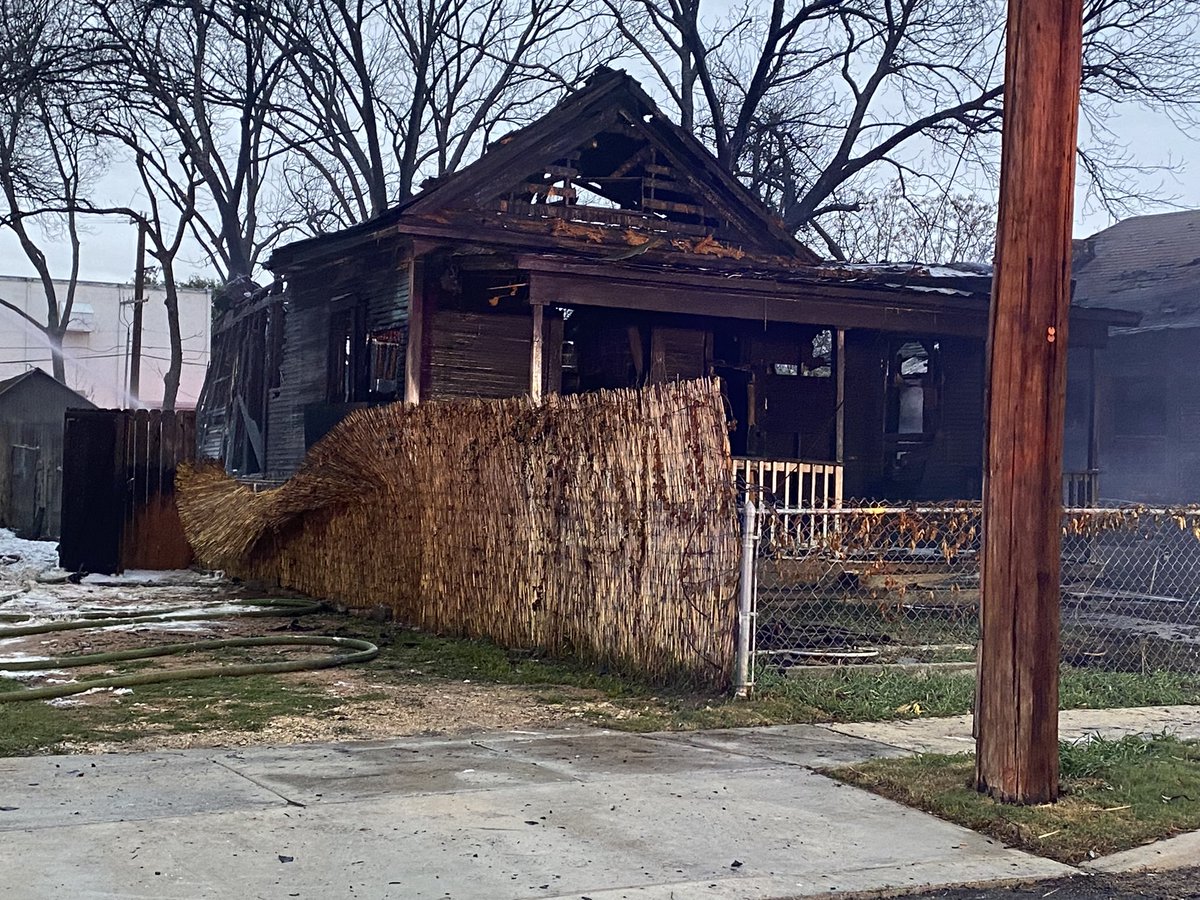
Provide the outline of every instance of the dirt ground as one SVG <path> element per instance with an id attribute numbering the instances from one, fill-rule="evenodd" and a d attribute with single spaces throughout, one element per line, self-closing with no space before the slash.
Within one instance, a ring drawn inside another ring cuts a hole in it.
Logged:
<path id="1" fill-rule="evenodd" d="M 194 732 L 147 726 L 143 736 L 112 742 L 101 740 L 70 743 L 63 749 L 92 752 L 382 739 L 417 734 L 454 734 L 492 730 L 565 728 L 580 725 L 590 709 L 609 705 L 594 691 L 556 688 L 553 702 L 545 701 L 546 688 L 435 679 L 418 672 L 379 671 L 368 666 L 352 666 L 274 676 L 287 686 L 310 697 L 339 701 L 332 709 L 277 715 L 255 730 L 232 730 L 210 726 Z M 133 610 L 170 611 L 199 608 L 220 609 L 232 600 L 261 596 L 234 584 L 189 573 L 172 573 L 139 582 L 137 574 L 114 580 L 90 579 L 81 584 L 25 582 L 25 589 L 0 605 L 0 627 L 84 616 L 130 614 Z M 336 634 L 355 621 L 350 616 L 312 615 L 297 619 L 282 617 L 229 618 L 213 621 L 145 624 L 0 639 L 0 672 L 4 671 L 3 660 L 109 651 L 196 640 L 289 633 Z M 126 705 L 135 719 L 150 718 L 166 709 L 141 700 L 137 690 L 107 690 L 51 701 L 60 707 Z M 31 673 L 7 673 L 30 687 L 112 673 L 112 669 L 93 667 Z M 216 661 L 211 655 L 189 654 L 153 660 L 154 668 L 202 665 Z M 272 656 L 308 655 L 322 651 L 301 647 L 266 651 Z"/>
<path id="2" fill-rule="evenodd" d="M 1200 869 L 1185 869 L 1166 872 L 1153 872 L 1124 875 L 1081 875 L 1068 878 L 1000 888 L 958 888 L 939 891 L 887 896 L 895 898 L 921 898 L 925 900 L 1041 900 L 1052 897 L 1056 900 L 1130 900 L 1137 898 L 1144 900 L 1193 900 L 1200 897 Z"/>
<path id="3" fill-rule="evenodd" d="M 318 688 L 333 696 L 353 700 L 358 695 L 387 695 L 384 699 L 357 700 L 327 712 L 276 716 L 262 728 L 250 731 L 209 728 L 197 733 L 148 733 L 139 738 L 117 742 L 91 741 L 66 748 L 80 752 L 95 752 L 201 748 L 385 739 L 413 735 L 452 735 L 494 730 L 540 730 L 579 726 L 583 710 L 593 702 L 582 698 L 578 711 L 541 702 L 535 690 L 513 686 L 440 682 L 406 685 L 387 684 L 366 679 L 352 669 L 335 669 L 324 672 L 282 675 L 287 682 Z"/>

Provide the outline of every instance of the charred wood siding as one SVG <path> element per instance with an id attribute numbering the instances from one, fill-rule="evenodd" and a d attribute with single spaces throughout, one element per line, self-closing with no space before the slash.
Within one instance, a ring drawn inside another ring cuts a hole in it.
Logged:
<path id="1" fill-rule="evenodd" d="M 467 397 L 497 398 L 521 395 L 529 391 L 532 327 L 531 318 L 523 315 L 481 314 L 441 310 L 433 317 L 428 399 L 443 399 Z"/>
<path id="2" fill-rule="evenodd" d="M 686 380 L 707 376 L 712 354 L 711 349 L 712 337 L 710 331 L 688 328 L 656 327 L 651 332 L 651 355 L 650 378 L 652 383 L 665 381 Z"/>
<path id="3" fill-rule="evenodd" d="M 371 332 L 396 328 L 406 333 L 409 309 L 407 264 L 396 265 L 390 253 L 369 257 L 348 272 L 319 269 L 295 279 L 290 290 L 283 331 L 284 340 L 279 371 L 279 388 L 272 393 L 268 415 L 267 470 L 272 477 L 288 477 L 297 470 L 310 444 L 306 437 L 306 410 L 323 406 L 328 417 L 331 340 L 330 322 L 333 308 L 360 309 L 364 333 L 353 338 L 364 343 Z M 326 431 L 337 420 L 326 422 Z M 343 414 L 354 406 L 346 403 Z"/>
<path id="4" fill-rule="evenodd" d="M 309 404 L 325 401 L 326 396 L 329 341 L 329 310 L 324 304 L 304 303 L 294 299 L 287 303 L 284 328 L 284 344 L 280 369 L 280 385 L 271 398 L 268 423 L 267 470 L 273 476 L 289 476 L 297 469 L 305 454 L 304 409 Z"/>
<path id="5" fill-rule="evenodd" d="M 409 294 L 408 263 L 399 268 L 379 266 L 362 279 L 362 291 L 367 311 L 366 320 L 368 331 L 396 328 L 406 329 L 409 315 Z"/>
<path id="6" fill-rule="evenodd" d="M 885 362 L 887 335 L 877 332 L 852 330 L 846 332 L 845 343 L 846 370 L 845 391 L 848 406 L 845 420 L 844 495 L 848 497 L 869 498 L 883 496 L 883 433 L 885 413 Z"/>

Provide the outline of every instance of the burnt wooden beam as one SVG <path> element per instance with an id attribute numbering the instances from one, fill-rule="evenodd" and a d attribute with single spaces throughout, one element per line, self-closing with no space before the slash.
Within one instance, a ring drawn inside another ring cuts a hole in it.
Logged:
<path id="1" fill-rule="evenodd" d="M 646 197 L 641 201 L 644 208 L 667 212 L 700 216 L 706 216 L 706 209 L 701 205 L 662 200 L 652 197 Z"/>
<path id="2" fill-rule="evenodd" d="M 535 272 L 531 274 L 530 301 L 563 306 L 592 306 L 715 317 L 729 319 L 819 325 L 938 334 L 953 334 L 981 337 L 986 331 L 986 311 L 982 309 L 969 311 L 921 309 L 897 303 L 880 303 L 879 298 L 861 297 L 855 302 L 795 294 L 788 296 L 773 295 L 768 291 L 720 292 L 714 286 L 710 292 L 700 292 L 687 286 L 627 281 L 619 279 L 585 279 L 575 275 Z"/>
<path id="3" fill-rule="evenodd" d="M 531 273 L 531 298 L 550 304 L 599 306 L 809 324 L 982 337 L 987 334 L 988 308 L 983 297 L 951 296 L 931 291 L 893 289 L 861 282 L 778 280 L 752 276 L 751 272 L 698 272 L 677 267 L 625 266 L 618 262 L 588 261 L 532 254 L 518 254 L 517 264 Z M 1071 310 L 1072 340 L 1075 346 L 1104 346 L 1113 312 L 1075 307 Z M 798 274 L 800 270 L 781 270 L 781 274 Z M 718 268 L 722 260 L 712 259 L 712 268 Z"/>
<path id="4" fill-rule="evenodd" d="M 408 328 L 406 346 L 404 397 L 405 403 L 416 404 L 421 402 L 422 372 L 424 368 L 425 321 L 424 260 L 420 257 L 414 257 L 409 264 L 409 301 Z"/>
<path id="5" fill-rule="evenodd" d="M 619 177 L 624 176 L 653 155 L 653 149 L 648 145 L 642 147 L 610 173 L 610 177 Z"/>
<path id="6" fill-rule="evenodd" d="M 976 699 L 976 788 L 998 800 L 1027 804 L 1052 802 L 1059 794 L 1058 705 L 1063 432 L 1065 405 L 1075 162 L 1082 51 L 1082 0 L 1009 0 L 1005 102 L 996 260 L 989 330 L 981 581 L 981 630 Z"/>
<path id="7" fill-rule="evenodd" d="M 531 306 L 532 334 L 530 352 L 530 397 L 536 403 L 540 403 L 543 395 L 543 385 L 544 363 L 543 355 L 544 343 L 544 307 L 538 303 Z"/>
<path id="8" fill-rule="evenodd" d="M 845 355 L 845 330 L 842 326 L 834 329 L 834 350 L 836 373 L 835 448 L 835 459 L 837 463 L 842 464 L 844 460 L 845 406 L 845 378 L 846 374 Z M 840 484 L 837 496 L 841 497 Z"/>

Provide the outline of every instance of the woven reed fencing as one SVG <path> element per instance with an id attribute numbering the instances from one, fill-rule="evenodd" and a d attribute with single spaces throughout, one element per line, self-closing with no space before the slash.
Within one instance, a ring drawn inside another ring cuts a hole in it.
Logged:
<path id="1" fill-rule="evenodd" d="M 210 465 L 179 472 L 178 504 L 187 535 L 201 561 L 241 577 L 266 580 L 357 608 L 389 606 L 397 621 L 441 634 L 487 638 L 510 648 L 537 649 L 657 680 L 723 685 L 729 680 L 733 652 L 739 543 L 725 417 L 717 381 L 701 380 L 545 399 L 538 405 L 525 398 L 386 406 L 355 411 L 311 450 L 298 474 L 280 488 L 256 493 Z"/>

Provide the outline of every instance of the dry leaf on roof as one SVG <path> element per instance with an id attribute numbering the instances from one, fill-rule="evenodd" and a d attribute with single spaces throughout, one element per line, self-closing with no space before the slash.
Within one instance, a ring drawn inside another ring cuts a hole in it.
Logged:
<path id="1" fill-rule="evenodd" d="M 604 243 L 606 233 L 603 228 L 572 223 L 562 219 L 554 219 L 551 225 L 551 233 L 557 236 L 579 238 L 594 243 Z"/>

